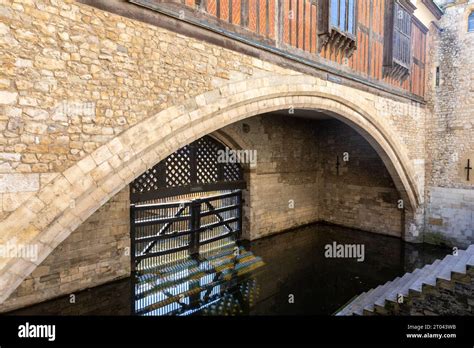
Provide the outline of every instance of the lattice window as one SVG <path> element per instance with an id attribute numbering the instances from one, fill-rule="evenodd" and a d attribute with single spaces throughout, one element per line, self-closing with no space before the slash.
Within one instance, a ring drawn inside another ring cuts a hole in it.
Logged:
<path id="1" fill-rule="evenodd" d="M 412 58 L 411 45 L 412 21 L 412 16 L 414 9 L 412 3 L 408 0 L 392 0 L 387 2 L 385 29 L 384 60 L 384 75 L 403 80 L 407 78 L 410 74 Z"/>
<path id="2" fill-rule="evenodd" d="M 157 168 L 153 168 L 148 170 L 143 174 L 133 181 L 131 185 L 132 191 L 133 192 L 141 193 L 150 191 L 155 190 L 160 187 L 160 184 L 158 178 L 159 177 Z"/>
<path id="3" fill-rule="evenodd" d="M 242 174 L 242 170 L 239 164 L 233 163 L 228 163 L 223 166 L 223 178 L 225 182 L 237 181 L 243 179 Z"/>

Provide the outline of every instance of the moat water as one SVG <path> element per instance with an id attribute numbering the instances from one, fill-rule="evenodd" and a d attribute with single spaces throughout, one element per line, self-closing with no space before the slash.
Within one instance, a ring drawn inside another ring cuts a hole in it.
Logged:
<path id="1" fill-rule="evenodd" d="M 165 288 L 163 278 L 147 285 L 145 304 L 132 304 L 131 279 L 124 279 L 80 292 L 75 294 L 75 303 L 71 303 L 70 296 L 66 296 L 12 312 L 18 315 L 128 315 L 142 311 L 146 315 L 331 315 L 354 297 L 361 293 L 445 256 L 451 250 L 424 244 L 407 244 L 396 238 L 331 225 L 315 224 L 241 245 L 238 260 L 224 250 L 221 255 L 213 256 L 213 260 L 207 260 L 179 267 L 180 279 Z M 334 241 L 339 245 L 363 245 L 364 258 L 326 258 L 327 245 L 334 245 Z M 208 270 L 210 264 L 230 268 L 217 274 Z M 192 269 L 204 272 L 205 276 L 196 276 Z M 189 278 L 181 277 L 185 271 Z"/>

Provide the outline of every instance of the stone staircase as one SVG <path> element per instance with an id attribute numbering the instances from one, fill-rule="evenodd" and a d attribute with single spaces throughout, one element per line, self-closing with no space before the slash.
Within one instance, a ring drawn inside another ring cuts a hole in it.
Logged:
<path id="1" fill-rule="evenodd" d="M 449 309 L 438 311 L 431 309 L 426 311 L 422 307 L 434 300 L 426 300 L 430 295 L 432 299 L 440 298 L 448 304 L 450 292 L 454 295 L 456 291 L 462 291 L 467 300 L 465 301 L 468 313 L 474 311 L 473 301 L 474 257 L 474 244 L 466 250 L 459 250 L 457 255 L 448 255 L 442 260 L 437 260 L 431 264 L 404 275 L 359 295 L 334 315 L 340 316 L 357 315 L 370 315 L 379 314 L 383 315 L 414 314 L 443 314 L 450 313 Z M 398 302 L 401 294 L 403 301 Z"/>

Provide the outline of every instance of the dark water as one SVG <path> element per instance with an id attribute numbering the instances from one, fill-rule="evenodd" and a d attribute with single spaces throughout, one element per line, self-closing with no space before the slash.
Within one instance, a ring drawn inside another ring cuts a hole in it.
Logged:
<path id="1" fill-rule="evenodd" d="M 244 243 L 241 255 L 245 264 L 252 264 L 254 259 L 263 260 L 264 266 L 250 267 L 248 272 L 243 272 L 239 265 L 227 272 L 233 276 L 224 277 L 218 282 L 212 283 L 215 273 L 210 273 L 205 277 L 213 279 L 206 282 L 201 279 L 194 278 L 186 282 L 186 290 L 197 288 L 193 295 L 187 295 L 181 303 L 171 301 L 166 305 L 160 305 L 158 310 L 149 310 L 147 314 L 200 315 L 331 315 L 355 296 L 361 293 L 445 256 L 450 250 L 428 245 L 418 245 L 403 243 L 400 239 L 334 226 L 318 224 L 304 227 L 249 243 Z M 131 279 L 125 279 L 81 292 L 76 294 L 76 303 L 70 304 L 69 296 L 56 299 L 10 313 L 21 315 L 128 315 L 132 312 L 131 291 Z M 334 242 L 341 244 L 358 244 L 364 246 L 364 262 L 359 262 L 354 258 L 325 258 L 325 246 Z M 181 290 L 173 291 L 184 284 L 181 278 L 180 285 L 164 292 L 169 295 L 178 295 Z M 201 269 L 209 262 L 205 261 L 193 266 Z"/>

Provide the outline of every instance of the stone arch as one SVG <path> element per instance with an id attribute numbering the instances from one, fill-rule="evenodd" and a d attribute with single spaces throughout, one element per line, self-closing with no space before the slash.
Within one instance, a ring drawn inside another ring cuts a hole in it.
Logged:
<path id="1" fill-rule="evenodd" d="M 248 233 L 251 229 L 251 225 L 250 212 L 252 200 L 251 197 L 251 188 L 255 173 L 255 168 L 252 168 L 249 163 L 240 163 L 243 170 L 244 178 L 247 187 L 242 192 L 244 204 L 242 209 L 243 215 L 243 237 L 246 238 L 250 237 Z M 236 132 L 228 129 L 219 129 L 209 135 L 231 149 L 236 150 L 246 150 L 251 148 L 246 140 Z"/>
<path id="2" fill-rule="evenodd" d="M 7 217 L 0 225 L 2 243 L 14 237 L 18 243 L 38 245 L 39 257 L 33 261 L 20 258 L 0 258 L 0 302 L 4 301 L 35 268 L 76 228 L 114 195 L 139 175 L 181 147 L 203 136 L 233 123 L 255 115 L 291 108 L 323 111 L 348 124 L 360 132 L 376 150 L 384 162 L 409 210 L 413 212 L 417 210 L 421 201 L 420 192 L 406 148 L 399 142 L 396 131 L 385 122 L 374 106 L 369 94 L 304 75 L 276 75 L 269 77 L 256 78 L 228 84 L 192 98 L 182 105 L 170 107 L 144 120 L 116 137 L 60 174 L 48 185 Z"/>

